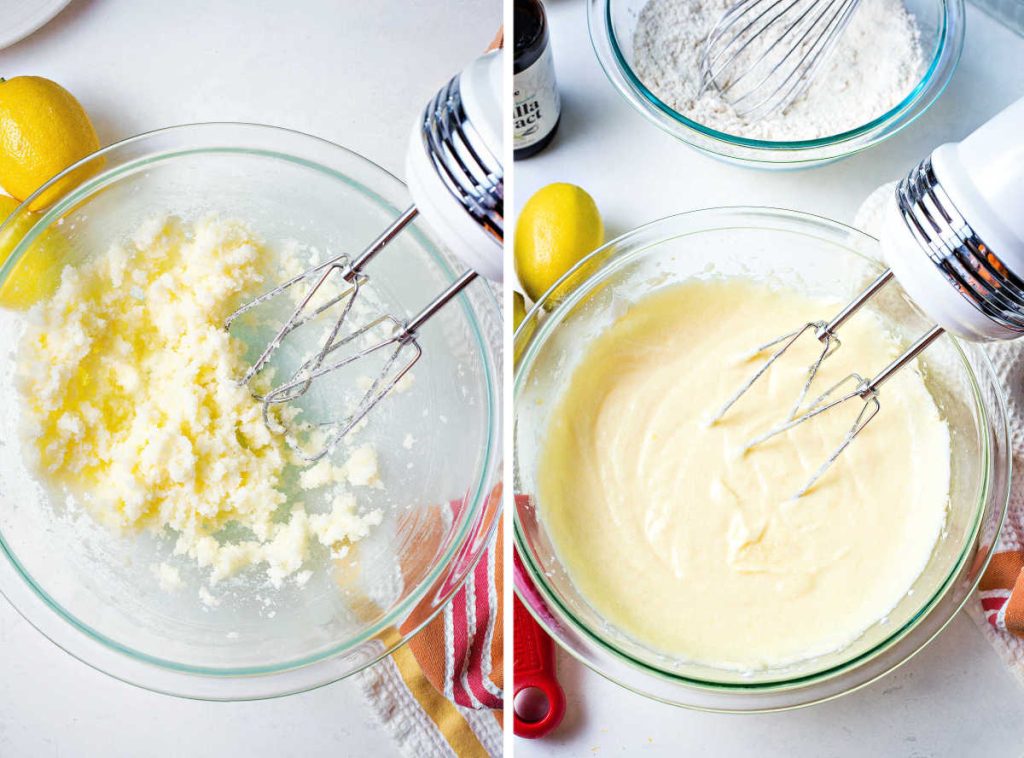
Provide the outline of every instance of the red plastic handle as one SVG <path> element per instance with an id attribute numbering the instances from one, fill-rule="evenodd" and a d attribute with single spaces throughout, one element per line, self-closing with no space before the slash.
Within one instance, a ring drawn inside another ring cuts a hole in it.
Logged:
<path id="1" fill-rule="evenodd" d="M 566 704 L 564 692 L 556 677 L 555 650 L 553 642 L 525 608 L 518 596 L 514 596 L 514 683 L 513 706 L 514 735 L 529 738 L 541 738 L 557 727 L 565 714 Z M 522 691 L 535 687 L 542 692 L 547 701 L 548 710 L 540 719 L 529 721 L 521 717 L 516 706 L 516 698 Z"/>

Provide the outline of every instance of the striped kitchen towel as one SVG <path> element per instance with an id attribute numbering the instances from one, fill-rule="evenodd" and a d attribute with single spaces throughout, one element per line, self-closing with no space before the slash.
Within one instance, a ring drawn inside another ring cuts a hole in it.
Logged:
<path id="1" fill-rule="evenodd" d="M 502 755 L 503 659 L 502 553 L 503 533 L 500 522 L 486 551 L 444 610 L 404 646 L 360 675 L 371 706 L 406 756 L 476 758 Z M 500 485 L 489 499 L 488 510 L 500 521 Z M 396 636 L 420 623 L 415 610 Z"/>
<path id="2" fill-rule="evenodd" d="M 980 603 L 972 609 L 975 616 L 981 621 L 987 635 L 1019 677 L 1024 683 L 1024 345 L 1019 341 L 990 344 L 986 349 L 1002 385 L 1007 400 L 1013 456 L 1013 472 L 1010 499 L 1006 520 L 1001 530 L 996 552 L 980 583 L 979 592 Z"/>

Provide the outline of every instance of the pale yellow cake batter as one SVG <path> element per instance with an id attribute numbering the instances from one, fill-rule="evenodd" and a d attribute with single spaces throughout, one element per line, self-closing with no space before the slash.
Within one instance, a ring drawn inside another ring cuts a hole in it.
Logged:
<path id="1" fill-rule="evenodd" d="M 803 341 L 718 423 L 709 425 L 713 413 L 748 379 L 757 363 L 750 350 L 806 321 L 829 316 L 838 306 L 739 279 L 684 284 L 642 299 L 591 345 L 554 408 L 538 469 L 538 507 L 559 555 L 583 596 L 615 626 L 655 649 L 690 660 L 743 669 L 775 667 L 845 647 L 896 605 L 923 569 L 944 523 L 949 489 L 949 432 L 916 366 L 904 369 L 881 391 L 882 411 L 811 491 L 796 500 L 792 498 L 844 436 L 860 405 L 818 419 L 743 454 L 744 444 L 779 421 L 793 404 L 817 346 L 813 338 Z M 825 364 L 815 388 L 820 392 L 851 371 L 875 373 L 899 350 L 875 316 L 863 312 L 842 328 L 842 346 Z"/>

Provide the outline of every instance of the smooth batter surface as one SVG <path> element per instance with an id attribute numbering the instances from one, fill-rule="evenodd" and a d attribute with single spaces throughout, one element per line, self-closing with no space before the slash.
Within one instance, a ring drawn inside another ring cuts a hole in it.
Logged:
<path id="1" fill-rule="evenodd" d="M 832 315 L 837 305 L 737 279 L 689 283 L 666 289 L 639 301 L 592 344 L 554 408 L 538 471 L 538 508 L 560 557 L 583 596 L 612 624 L 657 650 L 702 663 L 746 669 L 779 666 L 844 647 L 895 607 L 925 566 L 945 520 L 949 486 L 949 432 L 916 366 L 908 367 L 883 387 L 881 412 L 809 493 L 792 498 L 846 434 L 859 405 L 825 416 L 743 453 L 744 444 L 781 420 L 795 401 L 818 343 L 812 337 L 803 341 L 718 423 L 709 425 L 712 415 L 747 380 L 758 363 L 751 350 L 809 320 Z M 899 351 L 876 318 L 863 312 L 843 327 L 841 348 L 827 360 L 814 387 L 820 393 L 850 372 L 874 373 Z"/>

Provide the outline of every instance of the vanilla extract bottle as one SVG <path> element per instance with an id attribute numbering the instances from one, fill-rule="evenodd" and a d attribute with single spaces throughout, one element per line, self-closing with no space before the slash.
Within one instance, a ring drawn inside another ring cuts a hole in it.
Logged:
<path id="1" fill-rule="evenodd" d="M 518 160 L 529 157 L 543 150 L 553 139 L 560 122 L 560 100 L 555 79 L 547 19 L 541 0 L 514 0 L 514 66 L 514 159 Z"/>

